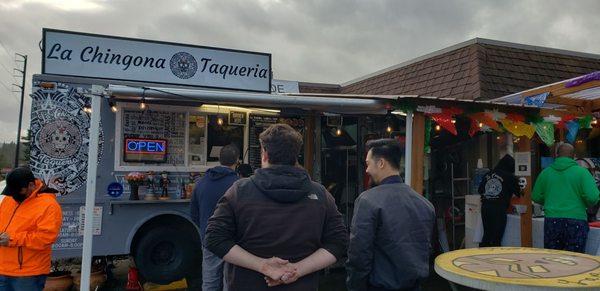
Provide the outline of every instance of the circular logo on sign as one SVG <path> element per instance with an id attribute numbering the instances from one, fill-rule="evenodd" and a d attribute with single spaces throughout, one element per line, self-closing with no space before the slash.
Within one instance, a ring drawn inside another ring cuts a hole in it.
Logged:
<path id="1" fill-rule="evenodd" d="M 44 153 L 54 158 L 62 159 L 71 157 L 78 152 L 81 146 L 82 138 L 79 130 L 72 122 L 62 119 L 58 119 L 43 126 L 40 132 L 39 146 Z"/>
<path id="2" fill-rule="evenodd" d="M 197 62 L 194 57 L 190 54 L 185 52 L 179 52 L 172 56 L 170 62 L 170 66 L 172 73 L 176 76 L 181 79 L 188 79 L 194 76 L 196 72 L 198 67 Z"/>
<path id="3" fill-rule="evenodd" d="M 122 184 L 117 182 L 112 182 L 114 183 L 109 184 L 107 188 L 107 194 L 112 197 L 116 198 L 120 197 L 123 193 L 123 189 L 124 189 Z"/>
<path id="4" fill-rule="evenodd" d="M 89 98 L 80 93 L 69 84 L 57 83 L 56 88 L 50 90 L 39 87 L 39 81 L 35 81 L 31 96 L 32 97 L 30 131 L 31 129 L 30 157 L 29 166 L 37 177 L 41 179 L 50 187 L 59 191 L 58 195 L 66 195 L 79 189 L 86 183 L 87 175 L 88 148 L 90 140 L 88 130 L 90 126 L 90 116 L 83 111 L 83 104 L 89 103 Z M 103 133 L 100 129 L 99 139 L 98 160 L 100 162 L 103 150 Z"/>

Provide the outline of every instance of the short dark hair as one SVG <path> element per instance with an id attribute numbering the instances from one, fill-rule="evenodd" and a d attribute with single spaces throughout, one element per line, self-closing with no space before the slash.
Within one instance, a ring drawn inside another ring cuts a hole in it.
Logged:
<path id="1" fill-rule="evenodd" d="M 227 166 L 231 166 L 235 164 L 238 161 L 240 153 L 239 149 L 233 144 L 229 144 L 221 148 L 219 156 L 219 161 L 221 165 Z"/>
<path id="2" fill-rule="evenodd" d="M 275 165 L 294 165 L 297 163 L 297 159 L 303 143 L 302 136 L 297 131 L 287 124 L 273 124 L 259 135 L 259 139 L 263 150 L 267 152 L 269 159 L 269 163 Z"/>
<path id="3" fill-rule="evenodd" d="M 374 159 L 383 159 L 390 163 L 390 164 L 394 169 L 399 170 L 400 168 L 400 162 L 401 156 L 403 151 L 400 142 L 395 139 L 388 138 L 384 139 L 371 140 L 367 142 L 366 147 L 367 151 L 371 150 L 371 153 Z"/>

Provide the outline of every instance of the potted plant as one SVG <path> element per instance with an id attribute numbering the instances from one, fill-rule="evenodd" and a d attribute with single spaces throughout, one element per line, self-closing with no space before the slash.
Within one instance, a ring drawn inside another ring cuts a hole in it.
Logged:
<path id="1" fill-rule="evenodd" d="M 71 271 L 68 270 L 65 260 L 56 260 L 51 262 L 51 271 L 46 280 L 45 286 L 43 291 L 65 291 L 70 290 L 73 284 L 73 279 L 71 275 Z"/>
<path id="2" fill-rule="evenodd" d="M 97 259 L 92 262 L 90 277 L 90 291 L 94 291 L 99 289 L 103 286 L 107 279 L 106 270 L 106 262 L 102 259 Z M 76 275 L 74 275 L 73 280 L 76 290 L 80 290 L 81 278 L 81 271 L 77 269 Z"/>
<path id="3" fill-rule="evenodd" d="M 129 172 L 125 177 L 125 179 L 128 183 L 130 187 L 130 196 L 129 200 L 139 200 L 139 186 L 143 184 L 146 180 L 146 176 L 144 173 L 138 172 Z"/>

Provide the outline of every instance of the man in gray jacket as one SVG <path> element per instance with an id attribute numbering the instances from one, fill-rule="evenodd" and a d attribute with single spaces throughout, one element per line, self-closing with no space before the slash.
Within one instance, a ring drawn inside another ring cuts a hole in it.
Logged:
<path id="1" fill-rule="evenodd" d="M 352 222 L 347 265 L 347 286 L 349 291 L 362 290 L 420 290 L 420 282 L 429 275 L 429 261 L 435 218 L 434 206 L 419 194 L 403 183 L 399 175 L 400 158 L 402 153 L 401 145 L 395 139 L 381 139 L 367 142 L 368 153 L 366 159 L 367 173 L 377 186 L 362 193 L 356 200 Z"/>

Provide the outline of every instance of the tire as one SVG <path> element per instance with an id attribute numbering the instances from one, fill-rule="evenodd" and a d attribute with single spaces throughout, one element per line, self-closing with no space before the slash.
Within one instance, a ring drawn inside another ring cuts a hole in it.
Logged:
<path id="1" fill-rule="evenodd" d="M 177 228 L 162 226 L 146 231 L 139 240 L 133 252 L 135 263 L 141 274 L 145 280 L 159 284 L 167 284 L 182 279 L 192 273 L 201 273 L 201 247 L 199 243 L 192 239 L 190 239 L 191 235 L 185 231 Z"/>

